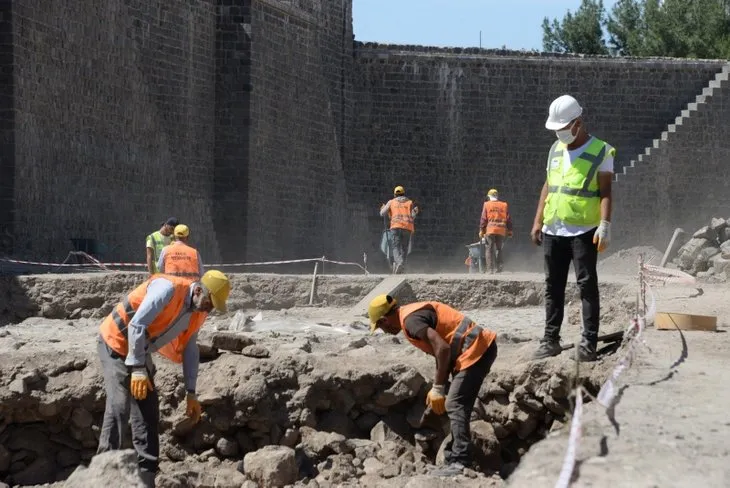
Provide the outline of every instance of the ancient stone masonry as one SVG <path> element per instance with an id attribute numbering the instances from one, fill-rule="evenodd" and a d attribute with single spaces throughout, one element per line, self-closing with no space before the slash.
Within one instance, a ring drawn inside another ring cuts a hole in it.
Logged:
<path id="1" fill-rule="evenodd" d="M 102 245 L 101 254 L 143 261 L 145 236 L 158 228 L 163 220 L 174 214 L 193 227 L 194 239 L 208 261 L 217 258 L 218 251 L 211 221 L 213 153 L 214 141 L 215 15 L 212 3 L 204 0 L 143 1 L 123 0 L 50 3 L 40 0 L 20 0 L 4 3 L 12 5 L 15 127 L 14 231 L 17 254 L 30 257 L 65 257 L 71 246 L 70 238 L 94 238 Z"/>
<path id="2" fill-rule="evenodd" d="M 417 222 L 416 246 L 426 261 L 436 261 L 455 254 L 463 259 L 463 244 L 475 241 L 481 205 L 486 189 L 495 186 L 509 203 L 519 240 L 509 246 L 527 244 L 539 190 L 545 178 L 545 159 L 555 135 L 543 128 L 550 100 L 564 93 L 572 93 L 583 104 L 589 131 L 618 147 L 617 168 L 628 162 L 666 126 L 720 68 L 720 63 L 664 60 L 641 60 L 548 56 L 513 53 L 482 53 L 478 50 L 444 50 L 386 45 L 359 44 L 356 48 L 355 109 L 357 116 L 348 176 L 348 195 L 363 202 L 383 200 L 394 184 L 403 184 L 423 208 Z M 371 219 L 370 234 L 376 234 L 382 224 L 376 217 Z M 641 198 L 626 196 L 630 203 Z"/>
<path id="3" fill-rule="evenodd" d="M 709 222 L 712 217 L 730 215 L 730 205 L 726 197 L 728 189 L 726 174 L 730 143 L 725 133 L 730 116 L 730 68 L 725 64 L 709 82 L 681 111 L 677 111 L 677 116 L 630 165 L 616 176 L 615 191 L 617 234 L 621 242 L 645 242 L 664 248 L 676 226 L 691 232 L 701 221 Z"/>
<path id="4" fill-rule="evenodd" d="M 0 252 L 27 258 L 64 258 L 72 246 L 70 239 L 95 239 L 95 253 L 105 259 L 142 261 L 144 237 L 172 214 L 189 224 L 205 262 L 327 256 L 360 260 L 366 251 L 375 270 L 380 263 L 378 245 L 383 223 L 376 211 L 399 183 L 421 204 L 412 258 L 414 269 L 458 268 L 464 258 L 463 245 L 474 240 L 484 190 L 496 186 L 511 205 L 516 231 L 510 250 L 526 246 L 546 154 L 553 137 L 543 126 L 548 104 L 556 96 L 570 91 L 582 102 L 591 131 L 618 147 L 617 168 L 630 164 L 680 114 L 685 118 L 647 161 L 638 161 L 616 185 L 617 244 L 624 235 L 655 238 L 696 211 L 720 213 L 722 185 L 695 169 L 696 151 L 711 165 L 723 162 L 724 79 L 714 78 L 723 63 L 712 61 L 595 58 L 498 51 L 353 43 L 351 0 L 203 0 L 76 2 L 70 8 L 54 8 L 39 0 L 12 0 L 0 9 L 0 84 L 5 88 L 0 111 Z M 657 214 L 659 209 L 671 208 L 672 218 Z"/>

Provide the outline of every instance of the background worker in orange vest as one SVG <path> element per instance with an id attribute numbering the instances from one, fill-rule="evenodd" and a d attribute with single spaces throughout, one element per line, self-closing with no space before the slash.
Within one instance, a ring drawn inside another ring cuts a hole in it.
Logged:
<path id="1" fill-rule="evenodd" d="M 220 271 L 210 270 L 197 282 L 158 273 L 133 290 L 102 322 L 97 347 L 103 372 L 106 394 L 106 404 L 99 442 L 98 453 L 121 448 L 123 435 L 131 416 L 132 441 L 137 453 L 142 478 L 148 487 L 154 487 L 155 474 L 158 470 L 159 442 L 158 428 L 159 414 L 158 396 L 154 386 L 155 367 L 151 357 L 151 352 L 158 352 L 174 362 L 182 364 L 187 404 L 186 413 L 195 423 L 199 421 L 202 411 L 195 394 L 199 363 L 199 353 L 196 335 L 212 308 L 225 313 L 230 287 L 229 279 Z"/>
<path id="2" fill-rule="evenodd" d="M 188 226 L 181 224 L 175 227 L 174 233 L 175 241 L 163 248 L 157 266 L 160 273 L 182 277 L 191 280 L 198 280 L 204 274 L 203 264 L 199 252 L 188 244 L 189 234 L 190 232 Z"/>
<path id="3" fill-rule="evenodd" d="M 414 222 L 419 209 L 412 200 L 405 196 L 405 191 L 404 187 L 399 185 L 394 188 L 394 198 L 389 201 L 380 207 L 380 214 L 383 218 L 387 215 L 390 219 L 390 239 L 393 256 L 393 272 L 399 274 L 404 272 L 406 260 L 410 250 L 412 233 L 415 231 Z"/>
<path id="4" fill-rule="evenodd" d="M 443 303 L 432 301 L 399 306 L 393 296 L 381 295 L 372 300 L 368 311 L 371 335 L 378 328 L 389 334 L 396 335 L 402 330 L 405 337 L 412 344 L 428 354 L 436 357 L 437 368 L 433 385 L 427 396 L 426 404 L 437 414 L 449 413 L 453 441 L 445 450 L 447 466 L 432 474 L 440 476 L 454 476 L 461 473 L 470 461 L 469 451 L 470 437 L 470 418 L 477 395 L 484 380 L 497 356 L 496 333 L 481 327 L 458 311 Z M 446 383 L 450 373 L 453 377 L 446 397 Z"/>
<path id="5" fill-rule="evenodd" d="M 486 200 L 484 203 L 481 216 L 479 237 L 486 240 L 487 260 L 486 258 L 487 269 L 491 272 L 501 272 L 503 266 L 501 253 L 503 246 L 505 237 L 512 237 L 512 224 L 507 203 L 499 200 L 498 191 L 495 189 L 489 189 Z"/>

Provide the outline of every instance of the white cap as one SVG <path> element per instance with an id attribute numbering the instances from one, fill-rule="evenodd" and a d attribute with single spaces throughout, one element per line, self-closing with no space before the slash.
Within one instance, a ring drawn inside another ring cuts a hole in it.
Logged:
<path id="1" fill-rule="evenodd" d="M 582 114 L 582 108 L 574 97 L 567 95 L 562 95 L 553 101 L 549 108 L 549 115 L 545 125 L 546 129 L 555 131 L 562 129 L 571 122 Z"/>

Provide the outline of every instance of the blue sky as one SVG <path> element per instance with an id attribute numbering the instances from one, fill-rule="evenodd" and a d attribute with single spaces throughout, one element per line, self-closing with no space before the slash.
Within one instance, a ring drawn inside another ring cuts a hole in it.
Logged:
<path id="1" fill-rule="evenodd" d="M 479 47 L 479 30 L 482 30 L 482 48 L 532 49 L 542 50 L 542 21 L 544 17 L 561 18 L 568 9 L 576 11 L 582 0 L 353 0 L 354 31 L 356 40 L 387 43 L 461 47 Z M 604 0 L 605 11 L 609 12 L 617 0 Z"/>

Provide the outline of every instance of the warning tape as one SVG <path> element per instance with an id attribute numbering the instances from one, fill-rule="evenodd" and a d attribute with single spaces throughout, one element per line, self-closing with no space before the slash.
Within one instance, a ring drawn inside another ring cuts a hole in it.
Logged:
<path id="1" fill-rule="evenodd" d="M 573 413 L 567 450 L 555 488 L 566 488 L 570 485 L 576 459 L 582 431 L 583 395 L 582 387 L 578 386 L 575 391 L 575 407 Z"/>
<path id="2" fill-rule="evenodd" d="M 102 262 L 101 262 L 86 253 L 78 251 L 69 252 L 69 256 L 62 263 L 40 262 L 17 260 L 6 258 L 0 258 L 0 262 L 38 266 L 72 268 L 97 268 L 108 269 L 108 267 L 138 267 L 142 268 L 147 267 L 145 263 Z M 257 266 L 289 264 L 312 262 L 318 262 L 359 267 L 364 273 L 369 274 L 368 270 L 359 263 L 331 260 L 324 257 L 319 258 L 313 258 L 289 260 L 268 261 L 245 263 L 226 263 L 206 264 L 205 267 L 234 267 Z M 86 263 L 66 263 L 71 256 L 79 256 L 87 259 L 92 262 Z"/>
<path id="3" fill-rule="evenodd" d="M 694 284 L 696 283 L 696 278 L 683 271 L 646 264 L 644 264 L 643 267 L 644 273 L 644 277 L 647 282 L 660 283 L 671 283 Z"/>

